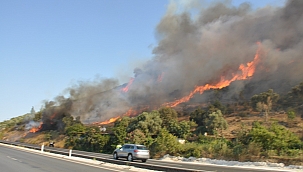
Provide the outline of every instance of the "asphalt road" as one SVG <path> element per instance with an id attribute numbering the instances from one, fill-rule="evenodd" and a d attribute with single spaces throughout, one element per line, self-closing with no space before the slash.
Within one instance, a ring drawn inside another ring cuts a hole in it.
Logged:
<path id="1" fill-rule="evenodd" d="M 2 172 L 2 168 L 6 171 L 12 172 L 16 171 L 9 168 L 16 168 L 21 165 L 17 163 L 16 165 L 12 164 L 6 163 L 6 161 L 13 163 L 10 161 L 16 161 L 25 165 L 30 166 L 31 172 L 41 171 L 45 171 L 49 172 L 54 171 L 82 171 L 87 170 L 91 172 L 98 170 L 99 171 L 126 171 L 123 169 L 116 169 L 112 168 L 108 169 L 97 169 L 100 165 L 91 170 L 78 164 L 71 163 L 67 165 L 60 160 L 55 159 L 51 160 L 47 157 L 44 157 L 40 155 L 24 155 L 23 156 L 24 152 L 20 151 L 15 152 L 17 150 L 8 151 L 0 145 L 0 171 Z M 168 167 L 176 169 L 186 169 L 192 171 L 217 172 L 278 172 L 289 172 L 292 170 L 273 169 L 275 168 L 269 169 L 249 167 L 242 167 L 226 166 L 210 164 L 204 164 L 188 162 L 177 162 L 165 161 L 150 159 L 145 163 L 143 163 L 140 161 L 129 162 L 122 158 L 118 160 L 113 159 L 112 155 L 108 154 L 104 154 L 98 153 L 88 152 L 73 150 L 73 156 L 84 155 L 91 158 L 100 159 L 102 161 L 111 160 L 107 163 L 113 163 L 124 164 L 134 165 L 138 164 L 145 165 L 153 167 L 157 166 Z M 31 158 L 31 156 L 39 156 L 38 159 L 32 160 L 35 158 Z M 54 168 L 54 163 L 57 168 L 54 170 L 48 170 Z M 63 152 L 67 152 L 68 150 L 63 149 L 62 148 Z M 75 165 L 79 165 L 81 167 L 75 167 Z M 7 151 L 3 153 L 4 149 Z M 53 161 L 58 161 L 62 163 L 60 163 Z M 54 149 L 60 149 L 58 148 L 51 148 Z M 114 160 L 116 162 L 110 162 Z M 25 171 L 24 169 L 20 171 Z M 43 160 L 39 160 L 43 158 Z M 56 165 L 60 164 L 60 166 Z M 35 169 L 39 169 L 35 171 Z"/>
<path id="2" fill-rule="evenodd" d="M 91 172 L 114 172 L 121 171 L 121 169 L 113 169 L 115 168 L 110 169 L 107 167 L 100 167 L 100 165 L 91 164 L 87 163 L 79 163 L 75 161 L 70 161 L 61 159 L 57 157 L 49 157 L 22 151 L 13 149 L 6 147 L 0 145 L 0 171 L 3 172 L 86 172 L 84 171 Z"/>
<path id="3" fill-rule="evenodd" d="M 272 169 L 261 169 L 245 167 L 238 167 L 226 166 L 210 164 L 204 164 L 188 162 L 172 162 L 153 160 L 149 160 L 148 163 L 150 164 L 154 164 L 166 166 L 172 166 L 180 168 L 191 169 L 199 170 L 207 172 L 278 172 L 276 171 L 283 172 L 289 172 L 291 171 Z"/>
<path id="4" fill-rule="evenodd" d="M 147 164 L 153 166 L 162 166 L 173 167 L 183 169 L 189 169 L 202 171 L 209 172 L 289 172 L 292 170 L 284 170 L 270 169 L 266 169 L 250 167 L 238 167 L 228 166 L 209 164 L 205 164 L 189 162 L 178 162 L 166 161 L 151 159 L 150 159 L 144 164 Z M 111 159 L 114 157 L 111 155 L 106 154 L 87 153 L 92 155 L 94 154 L 97 156 L 95 157 L 101 156 L 105 158 Z M 127 161 L 126 158 L 121 158 L 118 160 L 123 161 Z M 139 161 L 136 160 L 132 163 L 141 163 L 143 162 Z"/>

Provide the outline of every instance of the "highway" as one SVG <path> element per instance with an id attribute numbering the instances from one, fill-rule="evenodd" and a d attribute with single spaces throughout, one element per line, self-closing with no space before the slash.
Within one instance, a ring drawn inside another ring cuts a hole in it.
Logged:
<path id="1" fill-rule="evenodd" d="M 4 146 L 0 146 L 0 160 L 1 172 L 82 172 L 86 171 L 93 172 L 117 172 L 122 170 L 120 169 L 114 169 L 104 168 L 99 165 L 95 165 L 87 163 L 80 163 L 75 161 L 65 160 L 61 158 L 52 157 L 44 156 L 38 154 L 34 154 L 31 152 L 27 152 L 10 148 Z"/>
<path id="2" fill-rule="evenodd" d="M 130 166 L 145 169 L 164 171 L 171 172 L 219 172 L 278 172 L 289 172 L 292 170 L 285 170 L 273 168 L 272 169 L 268 168 L 242 167 L 229 166 L 209 164 L 205 164 L 190 162 L 179 162 L 165 161 L 150 159 L 145 163 L 138 161 L 130 162 L 125 159 L 121 159 L 117 160 L 113 159 L 112 155 L 99 153 L 80 151 L 76 150 L 72 150 L 71 157 L 80 157 L 90 159 L 94 159 L 104 163 Z M 32 156 L 30 155 L 19 156 L 14 149 L 14 155 L 8 154 L 12 151 L 5 151 L 6 154 L 2 153 L 3 145 L 9 145 L 12 147 L 16 147 L 12 145 L 30 148 L 31 149 L 36 149 L 36 151 L 40 152 L 41 147 L 37 145 L 33 145 L 24 143 L 0 141 L 0 153 L 0 158 L 4 159 L 9 162 L 13 160 L 18 161 L 26 162 L 26 164 L 32 164 L 33 166 L 37 166 L 36 163 L 39 162 L 38 169 L 51 168 L 54 166 L 47 162 L 57 161 L 61 161 L 55 159 L 50 161 L 48 157 L 43 157 L 44 153 L 39 153 L 42 155 L 31 155 L 34 156 L 38 156 L 44 159 L 43 161 L 36 160 L 32 162 L 27 160 L 27 156 Z M 69 156 L 69 150 L 60 148 L 45 147 L 45 151 L 65 157 Z M 75 165 L 63 165 L 65 164 L 60 165 L 61 171 L 72 168 Z M 6 167 L 8 163 L 1 164 L 5 161 L 0 161 L 1 168 Z M 105 171 L 109 169 L 97 169 L 100 165 L 96 167 L 93 167 L 99 171 L 103 170 Z M 81 168 L 87 170 L 89 170 L 85 166 Z M 82 171 L 80 167 L 75 170 Z M 13 168 L 14 164 L 8 166 Z M 109 168 L 112 170 L 116 170 L 118 169 Z M 125 171 L 120 169 L 117 171 Z M 21 150 L 17 152 L 22 152 Z M 22 155 L 24 153 L 19 153 Z M 29 159 L 34 159 L 33 157 Z M 93 171 L 92 169 L 88 171 Z M 5 144 L 1 144 L 2 143 L 7 143 Z M 30 170 L 34 172 L 36 171 Z M 43 166 L 46 165 L 46 167 Z"/>
<path id="3" fill-rule="evenodd" d="M 174 167 L 180 169 L 188 169 L 186 170 L 192 169 L 192 171 L 211 172 L 278 172 L 276 171 L 283 172 L 291 172 L 288 170 L 266 169 L 261 169 L 245 167 L 233 167 L 221 165 L 207 164 L 196 163 L 190 162 L 179 162 L 165 161 L 150 159 L 144 164 L 152 166 L 164 166 L 172 168 Z M 102 157 L 104 158 L 113 159 L 112 155 L 102 154 Z M 128 161 L 124 158 L 120 158 L 119 161 L 123 161 L 127 162 Z M 135 161 L 132 163 L 141 163 L 141 161 Z M 92 155 L 95 153 L 89 153 Z"/>
<path id="4" fill-rule="evenodd" d="M 172 168 L 176 168 L 175 170 L 180 169 L 185 169 L 189 171 L 212 172 L 278 172 L 290 172 L 290 170 L 272 169 L 266 169 L 250 167 L 237 167 L 221 165 L 208 164 L 204 164 L 191 162 L 180 162 L 164 161 L 152 159 L 148 159 L 146 163 L 141 163 L 141 161 L 139 161 L 133 160 L 135 161 L 130 163 L 132 164 L 142 164 L 147 165 L 152 167 L 155 166 L 159 166 Z M 84 154 L 88 156 L 93 157 L 105 159 L 112 159 L 113 161 L 113 156 L 108 154 L 105 154 L 97 153 L 80 151 L 74 150 L 74 153 L 79 154 Z M 128 163 L 129 163 L 126 159 L 127 158 L 121 158 L 117 161 L 121 164 L 123 164 L 123 162 Z"/>

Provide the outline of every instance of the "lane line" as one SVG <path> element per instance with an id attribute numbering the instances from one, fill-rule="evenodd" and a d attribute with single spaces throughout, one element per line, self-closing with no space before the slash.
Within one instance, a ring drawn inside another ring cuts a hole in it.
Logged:
<path id="1" fill-rule="evenodd" d="M 102 169 L 118 172 L 122 172 L 120 171 L 125 169 L 124 168 L 118 169 L 120 170 L 116 169 L 112 169 L 107 167 L 102 166 L 102 167 L 97 165 L 104 165 L 103 164 L 105 163 L 99 163 L 101 164 L 95 165 L 88 162 L 86 163 L 75 160 L 63 158 L 66 157 L 65 155 L 61 157 L 59 157 L 49 154 L 45 154 L 46 152 L 44 153 L 32 151 L 20 148 L 18 148 L 11 146 L 5 145 L 3 146 L 10 147 L 26 152 L 31 153 L 38 155 L 41 155 L 46 157 L 55 158 L 53 159 L 63 160 L 69 162 L 77 163 L 83 165 L 85 165 L 98 168 L 101 169 Z M 16 161 L 18 160 L 9 156 L 6 156 L 9 158 Z"/>

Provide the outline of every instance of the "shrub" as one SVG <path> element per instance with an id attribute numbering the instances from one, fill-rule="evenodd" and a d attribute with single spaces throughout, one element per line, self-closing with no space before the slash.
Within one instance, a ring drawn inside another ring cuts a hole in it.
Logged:
<path id="1" fill-rule="evenodd" d="M 202 157 L 203 148 L 201 144 L 195 143 L 187 143 L 183 145 L 180 151 L 181 156 L 183 156 L 187 158 L 192 156 L 194 157 L 198 157 L 196 158 Z"/>
<path id="2" fill-rule="evenodd" d="M 171 134 L 165 129 L 161 129 L 158 136 L 155 140 L 151 146 L 151 152 L 154 153 L 150 156 L 157 156 L 157 155 L 162 157 L 163 156 L 166 154 L 175 155 L 177 155 L 180 149 L 181 144 L 178 142 L 176 137 Z"/>
<path id="3" fill-rule="evenodd" d="M 248 154 L 251 155 L 256 156 L 260 156 L 261 152 L 261 148 L 262 149 L 260 145 L 254 142 L 250 142 L 252 143 L 249 143 L 247 150 Z"/>

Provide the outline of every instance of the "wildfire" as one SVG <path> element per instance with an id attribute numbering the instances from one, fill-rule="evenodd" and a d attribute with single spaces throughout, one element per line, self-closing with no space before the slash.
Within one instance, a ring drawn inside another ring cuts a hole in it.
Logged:
<path id="1" fill-rule="evenodd" d="M 158 82 L 162 82 L 163 77 L 164 73 L 163 72 L 158 76 L 157 80 Z"/>
<path id="2" fill-rule="evenodd" d="M 134 112 L 133 108 L 131 108 L 125 113 L 123 113 L 125 114 L 121 116 L 131 116 Z"/>
<path id="3" fill-rule="evenodd" d="M 126 116 L 131 117 L 136 115 L 150 108 L 148 107 L 150 106 L 145 106 L 138 108 L 135 110 L 132 108 L 130 108 L 127 112 L 122 115 L 122 116 Z"/>
<path id="4" fill-rule="evenodd" d="M 220 89 L 230 85 L 230 83 L 236 80 L 243 80 L 247 79 L 253 75 L 255 71 L 256 65 L 259 61 L 260 51 L 260 46 L 259 46 L 254 58 L 253 61 L 247 63 L 246 66 L 242 64 L 239 66 L 239 70 L 242 72 L 238 74 L 233 74 L 233 77 L 230 79 L 229 80 L 222 76 L 219 82 L 215 84 L 207 84 L 203 86 L 196 86 L 196 87 L 189 95 L 177 100 L 176 101 L 165 104 L 167 106 L 174 107 L 180 104 L 181 103 L 189 101 L 194 95 L 195 94 L 199 92 L 201 95 L 204 91 L 212 89 Z M 260 45 L 259 41 L 257 44 Z"/>
<path id="5" fill-rule="evenodd" d="M 131 78 L 127 85 L 123 88 L 121 90 L 124 92 L 128 92 L 129 88 L 133 82 L 134 80 L 134 78 Z"/>
<path id="6" fill-rule="evenodd" d="M 41 129 L 42 128 L 42 124 L 44 123 L 40 122 L 40 125 L 37 127 L 32 127 L 29 131 L 29 132 L 34 133 L 35 133 Z"/>
<path id="7" fill-rule="evenodd" d="M 96 122 L 92 124 L 104 125 L 109 124 L 114 122 L 120 118 L 124 116 L 128 116 L 129 117 L 134 116 L 143 111 L 147 109 L 148 109 L 148 105 L 147 107 L 140 108 L 140 110 L 135 110 L 132 108 L 131 108 L 125 113 L 123 115 L 112 118 L 111 118 L 108 120 L 101 122 Z"/>
<path id="8" fill-rule="evenodd" d="M 52 114 L 54 115 L 51 115 L 50 119 L 52 120 L 56 115 L 56 113 Z"/>
<path id="9" fill-rule="evenodd" d="M 168 103 L 164 104 L 165 106 L 174 107 L 180 104 L 181 103 L 189 101 L 193 96 L 197 93 L 203 94 L 205 90 L 216 89 L 221 89 L 230 85 L 231 82 L 238 80 L 243 80 L 248 79 L 254 75 L 256 67 L 259 61 L 260 53 L 261 49 L 260 48 L 260 43 L 258 42 L 256 43 L 259 45 L 256 53 L 253 60 L 252 61 L 245 64 L 241 64 L 238 69 L 238 73 L 233 73 L 231 79 L 227 79 L 225 76 L 221 76 L 221 78 L 219 82 L 214 84 L 208 84 L 201 86 L 196 86 L 194 90 L 190 92 L 190 94 L 173 102 Z M 149 107 L 145 107 L 138 110 L 133 110 L 133 108 L 130 108 L 127 112 L 120 116 L 115 117 L 103 122 L 97 122 L 93 124 L 101 124 L 99 125 L 109 124 L 114 122 L 120 118 L 124 116 L 133 116 L 143 111 L 143 110 L 148 108 Z M 129 82 L 125 87 L 121 89 L 123 92 L 127 92 L 129 89 L 135 78 L 131 78 Z M 163 78 L 163 73 L 161 73 L 158 77 L 156 81 L 161 82 Z"/>
<path id="10" fill-rule="evenodd" d="M 120 116 L 112 118 L 109 119 L 109 120 L 98 123 L 99 124 L 101 125 L 113 123 L 114 122 L 120 118 Z"/>

